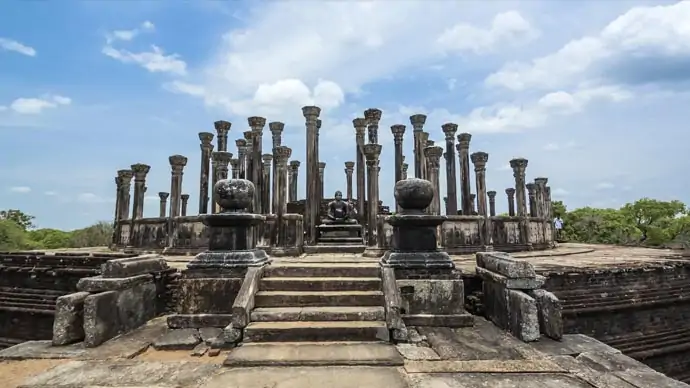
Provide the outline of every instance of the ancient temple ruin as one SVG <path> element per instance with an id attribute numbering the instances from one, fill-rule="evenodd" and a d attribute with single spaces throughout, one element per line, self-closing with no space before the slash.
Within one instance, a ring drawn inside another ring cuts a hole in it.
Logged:
<path id="1" fill-rule="evenodd" d="M 183 173 L 189 158 L 181 155 L 170 155 L 171 185 L 169 192 L 161 191 L 159 217 L 143 218 L 144 196 L 150 166 L 140 162 L 117 172 L 114 247 L 134 252 L 151 251 L 175 254 L 195 254 L 207 248 L 209 235 L 200 217 L 220 210 L 211 201 L 211 187 L 224 178 L 247 179 L 255 185 L 256 191 L 251 211 L 265 216 L 265 221 L 255 228 L 259 246 L 272 256 L 335 252 L 365 253 L 369 256 L 382 256 L 389 248 L 392 229 L 385 217 L 400 209 L 398 204 L 382 204 L 379 185 L 381 145 L 378 140 L 382 110 L 368 108 L 362 116 L 353 120 L 356 141 L 352 146 L 353 160 L 344 161 L 343 201 L 348 207 L 348 216 L 353 222 L 327 222 L 329 210 L 335 199 L 324 191 L 323 179 L 327 166 L 319 157 L 320 107 L 309 106 L 302 108 L 306 129 L 306 161 L 290 160 L 293 149 L 283 143 L 282 136 L 285 125 L 281 122 L 267 123 L 271 136 L 270 150 L 264 150 L 264 136 L 267 120 L 262 117 L 248 117 L 249 130 L 235 140 L 236 150 L 228 150 L 228 139 L 232 124 L 226 121 L 214 122 L 216 134 L 205 132 L 199 133 L 201 155 L 198 214 L 188 208 L 189 195 L 183 193 Z M 553 247 L 551 197 L 547 178 L 539 177 L 528 183 L 526 176 L 527 159 L 517 157 L 509 162 L 515 178 L 515 186 L 505 189 L 509 212 L 507 216 L 496 215 L 496 190 L 488 189 L 486 168 L 490 155 L 482 151 L 470 152 L 471 133 L 458 133 L 458 124 L 447 123 L 436 129 L 425 129 L 426 115 L 411 115 L 413 155 L 403 155 L 403 147 L 407 125 L 395 124 L 390 127 L 395 149 L 394 172 L 396 182 L 412 176 L 430 181 L 436 193 L 440 193 L 439 174 L 446 173 L 446 197 L 435 196 L 425 212 L 432 215 L 444 214 L 448 216 L 439 228 L 439 245 L 451 254 L 471 253 L 491 249 L 503 251 L 539 250 Z M 429 139 L 431 131 L 444 135 L 445 143 L 442 148 Z M 306 189 L 306 198 L 298 198 L 298 188 L 302 184 Z M 445 159 L 445 171 L 440 170 L 441 158 Z M 407 159 L 415 165 L 409 174 Z M 342 208 L 342 203 L 336 200 L 336 206 Z"/>

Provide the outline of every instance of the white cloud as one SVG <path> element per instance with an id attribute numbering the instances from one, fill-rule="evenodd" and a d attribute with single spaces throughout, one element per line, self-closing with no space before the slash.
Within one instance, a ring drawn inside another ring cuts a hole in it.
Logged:
<path id="1" fill-rule="evenodd" d="M 35 114 L 40 114 L 44 109 L 55 108 L 59 106 L 70 105 L 72 101 L 70 98 L 58 95 L 45 95 L 40 98 L 16 98 L 10 105 L 10 109 L 20 114 L 24 114 L 28 115 Z"/>
<path id="2" fill-rule="evenodd" d="M 446 29 L 438 38 L 436 42 L 441 50 L 451 52 L 471 52 L 477 54 L 481 54 L 493 51 L 499 47 L 507 44 L 510 45 L 522 44 L 532 40 L 539 36 L 539 32 L 529 24 L 518 11 L 508 11 L 496 15 L 492 21 L 491 26 L 487 29 L 483 29 L 467 23 L 459 23 L 450 28 Z"/>
<path id="3" fill-rule="evenodd" d="M 523 90 L 532 88 L 551 89 L 574 86 L 584 82 L 600 84 L 619 77 L 627 77 L 629 81 L 637 81 L 633 79 L 644 75 L 632 73 L 638 70 L 654 73 L 653 65 L 662 67 L 680 59 L 687 60 L 690 56 L 690 29 L 687 22 L 690 18 L 690 2 L 685 1 L 666 6 L 640 7 L 633 8 L 610 23 L 597 35 L 585 37 L 569 42 L 556 52 L 533 60 L 531 63 L 517 62 L 510 63 L 486 79 L 488 85 L 501 87 L 513 90 Z M 635 62 L 645 64 L 645 69 L 636 69 Z M 659 74 L 650 74 L 646 76 L 659 77 Z"/>
<path id="4" fill-rule="evenodd" d="M 24 186 L 16 186 L 10 188 L 10 191 L 14 193 L 28 193 L 32 191 L 30 187 Z"/>
<path id="5" fill-rule="evenodd" d="M 106 40 L 108 44 L 110 44 L 116 41 L 131 41 L 137 36 L 144 32 L 154 31 L 155 27 L 153 23 L 149 21 L 145 21 L 137 28 L 129 30 L 117 30 L 110 32 L 106 34 Z"/>
<path id="6" fill-rule="evenodd" d="M 155 45 L 151 45 L 151 51 L 147 51 L 135 53 L 122 49 L 116 49 L 108 45 L 102 49 L 102 53 L 112 58 L 127 64 L 136 64 L 146 69 L 151 72 L 160 72 L 169 73 L 177 75 L 184 75 L 187 71 L 187 63 L 183 61 L 178 54 L 170 54 L 166 55 L 162 49 Z"/>
<path id="7" fill-rule="evenodd" d="M 27 46 L 15 40 L 7 38 L 0 37 L 0 49 L 8 51 L 13 51 L 24 55 L 33 57 L 37 54 L 35 49 L 29 46 Z"/>

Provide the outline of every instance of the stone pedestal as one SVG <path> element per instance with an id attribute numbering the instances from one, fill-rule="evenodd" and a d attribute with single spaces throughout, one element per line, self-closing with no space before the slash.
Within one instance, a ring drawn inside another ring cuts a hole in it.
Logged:
<path id="1" fill-rule="evenodd" d="M 386 301 L 387 322 L 395 337 L 406 331 L 404 325 L 461 327 L 473 325 L 473 317 L 464 310 L 464 289 L 461 272 L 457 270 L 449 255 L 437 247 L 437 229 L 446 220 L 446 216 L 424 214 L 423 210 L 432 202 L 434 190 L 430 181 L 414 178 L 400 181 L 396 184 L 394 194 L 402 210 L 399 214 L 388 216 L 387 221 L 393 228 L 390 250 L 380 259 L 383 267 L 383 288 Z"/>

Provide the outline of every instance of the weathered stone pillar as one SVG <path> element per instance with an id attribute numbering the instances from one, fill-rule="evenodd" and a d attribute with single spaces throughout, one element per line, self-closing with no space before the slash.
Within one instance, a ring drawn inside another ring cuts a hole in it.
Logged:
<path id="1" fill-rule="evenodd" d="M 246 151 L 247 141 L 244 139 L 237 139 L 236 144 L 238 152 L 238 179 L 245 179 L 246 171 Z"/>
<path id="2" fill-rule="evenodd" d="M 355 127 L 356 135 L 356 172 L 357 210 L 359 216 L 362 217 L 365 213 L 366 187 L 365 164 L 365 158 L 363 150 L 364 144 L 365 144 L 364 137 L 366 126 L 366 120 L 363 118 L 357 118 L 353 120 L 353 126 Z"/>
<path id="3" fill-rule="evenodd" d="M 356 163 L 348 160 L 345 164 L 346 184 L 346 190 L 347 200 L 350 201 L 353 199 L 353 175 L 355 164 Z"/>
<path id="4" fill-rule="evenodd" d="M 488 191 L 487 194 L 489 202 L 489 215 L 492 217 L 496 216 L 495 199 L 497 192 L 495 191 Z"/>
<path id="5" fill-rule="evenodd" d="M 129 219 L 130 200 L 131 182 L 133 175 L 133 170 L 118 170 L 118 177 L 120 181 L 120 190 L 119 195 L 120 199 L 118 207 L 119 211 L 118 220 L 125 220 Z"/>
<path id="6" fill-rule="evenodd" d="M 493 242 L 492 237 L 492 232 L 491 221 L 488 214 L 487 209 L 486 170 L 486 165 L 489 157 L 488 153 L 482 152 L 476 152 L 471 154 L 471 160 L 474 166 L 476 185 L 477 213 L 484 218 L 481 230 L 481 240 L 484 246 L 484 250 L 491 250 Z"/>
<path id="7" fill-rule="evenodd" d="M 275 154 L 274 150 L 278 147 L 282 145 L 282 133 L 284 130 L 284 123 L 280 122 L 270 122 L 269 125 L 269 129 L 271 133 L 272 137 L 272 150 L 273 154 Z M 272 213 L 275 214 L 277 206 L 278 206 L 277 201 L 278 199 L 276 194 L 277 190 L 277 185 L 278 179 L 276 175 L 277 171 L 276 165 L 277 161 L 276 160 L 275 155 L 273 155 L 272 164 L 272 176 L 270 193 L 271 197 L 271 205 Z"/>
<path id="8" fill-rule="evenodd" d="M 145 184 L 146 176 L 150 170 L 150 166 L 145 164 L 138 163 L 131 166 L 132 171 L 134 176 L 134 197 L 132 217 L 133 220 L 143 218 L 143 214 L 145 191 Z"/>
<path id="9" fill-rule="evenodd" d="M 536 210 L 536 217 L 546 218 L 546 200 L 545 189 L 548 182 L 548 178 L 544 177 L 539 177 L 534 179 L 535 190 Z"/>
<path id="10" fill-rule="evenodd" d="M 526 168 L 528 164 L 528 160 L 523 158 L 515 158 L 510 161 L 510 165 L 513 170 L 513 174 L 515 179 L 516 207 L 516 215 L 522 219 L 520 222 L 521 226 L 520 228 L 521 242 L 529 247 L 531 245 L 530 240 L 530 235 L 529 222 L 526 217 L 528 216 L 527 211 L 525 176 Z"/>
<path id="11" fill-rule="evenodd" d="M 305 222 L 305 242 L 308 246 L 316 244 L 316 230 L 319 214 L 320 204 L 318 201 L 319 196 L 318 187 L 318 179 L 319 175 L 318 166 L 318 135 L 317 120 L 321 111 L 319 107 L 313 106 L 304 106 L 302 111 L 305 118 L 306 134 L 306 183 Z"/>
<path id="12" fill-rule="evenodd" d="M 442 125 L 442 129 L 445 135 L 445 140 L 446 148 L 444 156 L 446 157 L 446 175 L 447 195 L 448 199 L 446 207 L 446 214 L 451 215 L 457 214 L 458 205 L 457 202 L 457 180 L 455 160 L 455 138 L 458 127 L 458 125 L 453 123 L 447 123 Z"/>
<path id="13" fill-rule="evenodd" d="M 367 125 L 368 137 L 368 142 L 371 144 L 378 144 L 378 131 L 379 123 L 381 119 L 382 115 L 382 111 L 378 109 L 374 108 L 369 109 L 365 110 L 364 114 Z"/>
<path id="14" fill-rule="evenodd" d="M 428 163 L 427 163 L 425 154 L 424 153 L 424 149 L 428 146 L 429 136 L 429 132 L 422 132 L 420 135 L 420 145 L 421 167 L 421 179 L 425 179 L 428 180 L 427 171 Z"/>
<path id="15" fill-rule="evenodd" d="M 423 149 L 426 142 L 422 143 L 422 139 L 423 127 L 426 121 L 427 116 L 422 114 L 418 114 L 410 116 L 410 122 L 413 127 L 414 157 L 414 176 L 417 178 L 423 179 L 423 175 L 422 171 L 426 168 L 423 162 Z"/>
<path id="16" fill-rule="evenodd" d="M 441 203 L 439 176 L 440 163 L 440 159 L 443 153 L 443 147 L 432 146 L 424 148 L 424 153 L 427 164 L 427 168 L 428 174 L 427 179 L 431 182 L 434 189 L 434 197 L 427 212 L 432 215 L 440 215 Z"/>
<path id="17" fill-rule="evenodd" d="M 187 215 L 187 210 L 188 202 L 190 195 L 188 194 L 182 194 L 181 197 L 181 216 L 183 216 L 183 217 Z"/>
<path id="18" fill-rule="evenodd" d="M 264 186 L 262 168 L 263 170 L 262 155 L 262 141 L 263 129 L 266 123 L 266 119 L 262 117 L 248 117 L 248 123 L 252 131 L 252 158 L 253 163 L 252 172 L 252 180 L 254 183 L 256 188 L 254 205 L 255 204 L 254 212 L 258 214 L 265 214 L 263 201 L 261 199 Z"/>
<path id="19" fill-rule="evenodd" d="M 117 223 L 119 219 L 119 215 L 121 214 L 120 204 L 121 206 L 121 184 L 122 180 L 119 175 L 114 178 L 114 179 L 116 186 L 115 206 L 114 221 L 115 228 L 117 225 Z"/>
<path id="20" fill-rule="evenodd" d="M 289 176 L 289 190 L 288 201 L 293 202 L 298 200 L 298 180 L 299 168 L 301 163 L 297 159 L 289 162 L 290 175 Z"/>
<path id="21" fill-rule="evenodd" d="M 158 193 L 160 200 L 159 217 L 163 218 L 166 217 L 167 200 L 170 194 L 166 192 L 160 192 Z"/>
<path id="22" fill-rule="evenodd" d="M 212 143 L 214 136 L 212 133 L 206 132 L 200 132 L 198 135 L 201 142 L 200 146 L 201 152 L 201 162 L 199 194 L 199 214 L 204 214 L 208 213 L 209 195 L 209 183 L 211 171 L 210 170 L 210 156 L 214 147 Z M 225 142 L 227 147 L 227 132 L 225 132 Z"/>
<path id="23" fill-rule="evenodd" d="M 324 175 L 326 164 L 325 162 L 319 162 L 318 164 L 319 180 L 318 182 L 319 186 L 318 190 L 319 196 L 319 203 L 321 203 L 325 197 L 324 196 Z"/>
<path id="24" fill-rule="evenodd" d="M 506 187 L 505 192 L 507 196 L 508 204 L 508 213 L 511 217 L 515 216 L 515 189 L 513 188 L 507 188 Z"/>
<path id="25" fill-rule="evenodd" d="M 391 126 L 391 131 L 394 137 L 394 164 L 395 168 L 394 173 L 394 178 L 395 182 L 402 180 L 402 169 L 404 156 L 403 155 L 403 137 L 407 126 L 398 124 Z M 396 211 L 401 210 L 396 202 Z"/>
<path id="26" fill-rule="evenodd" d="M 554 217 L 552 203 L 551 192 L 551 188 L 548 186 L 545 187 L 545 191 L 546 199 L 545 197 L 546 211 L 546 216 L 549 220 L 549 221 Z M 552 222 L 551 225 L 553 225 Z"/>
<path id="27" fill-rule="evenodd" d="M 231 123 L 222 120 L 214 122 L 214 126 L 217 132 L 218 151 L 227 151 L 227 144 L 228 134 L 231 127 Z"/>
<path id="28" fill-rule="evenodd" d="M 244 131 L 243 134 L 245 142 L 245 162 L 244 171 L 245 171 L 243 180 L 244 178 L 251 181 L 252 175 L 253 160 L 252 162 L 253 155 L 253 151 L 252 130 L 248 131 Z M 251 207 L 248 211 L 252 211 Z M 252 202 L 252 206 L 254 206 Z"/>
<path id="29" fill-rule="evenodd" d="M 476 215 L 476 210 L 475 203 L 476 195 L 475 193 L 471 193 L 470 195 L 471 207 L 471 215 Z"/>
<path id="30" fill-rule="evenodd" d="M 228 165 L 233 154 L 225 151 L 214 151 L 211 155 L 213 165 L 216 173 L 212 180 L 214 188 L 217 182 L 223 179 L 227 179 L 228 175 Z M 220 210 L 220 206 L 215 202 L 212 209 L 212 213 L 216 213 Z"/>
<path id="31" fill-rule="evenodd" d="M 230 160 L 230 164 L 232 172 L 232 179 L 239 179 L 240 163 L 240 159 L 236 158 L 234 158 Z"/>
<path id="32" fill-rule="evenodd" d="M 288 189 L 287 175 L 288 169 L 288 159 L 290 158 L 292 150 L 288 147 L 284 146 L 278 146 L 273 150 L 276 161 L 276 169 L 279 171 L 275 175 L 278 181 L 276 186 L 277 188 L 277 208 L 273 209 L 277 217 L 278 233 L 277 243 L 279 247 L 286 247 L 288 243 L 287 237 L 288 233 L 285 229 L 286 224 L 283 222 L 283 218 L 287 211 Z"/>
<path id="33" fill-rule="evenodd" d="M 263 154 L 262 157 L 263 162 L 262 175 L 262 183 L 263 183 L 260 194 L 263 209 L 266 214 L 274 214 L 271 210 L 275 211 L 275 207 L 271 196 L 272 186 L 275 191 L 271 178 L 272 171 L 275 175 L 275 170 L 272 170 L 274 159 L 273 154 Z"/>
<path id="34" fill-rule="evenodd" d="M 536 185 L 533 183 L 526 183 L 525 186 L 527 190 L 528 194 L 528 213 L 530 217 L 537 217 L 537 213 L 536 190 Z"/>
<path id="35" fill-rule="evenodd" d="M 409 166 L 408 163 L 404 163 L 403 162 L 401 171 L 402 177 L 401 177 L 404 181 L 404 179 L 408 179 L 408 170 Z"/>
<path id="36" fill-rule="evenodd" d="M 461 206 L 463 215 L 468 215 L 472 214 L 472 202 L 470 198 L 471 190 L 471 184 L 469 160 L 469 148 L 472 135 L 468 133 L 462 133 L 457 136 L 458 142 L 456 149 L 458 152 L 460 171 L 460 180 Z"/>
<path id="37" fill-rule="evenodd" d="M 367 247 L 375 247 L 377 244 L 377 239 L 376 232 L 377 226 L 378 204 L 379 201 L 376 182 L 378 181 L 379 167 L 378 168 L 380 154 L 382 149 L 382 146 L 378 144 L 366 144 L 363 149 L 366 159 L 368 176 L 367 181 L 368 194 L 367 197 Z"/>

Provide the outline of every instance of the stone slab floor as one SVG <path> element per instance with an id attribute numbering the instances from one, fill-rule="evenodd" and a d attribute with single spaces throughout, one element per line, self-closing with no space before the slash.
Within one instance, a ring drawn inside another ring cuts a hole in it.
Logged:
<path id="1" fill-rule="evenodd" d="M 403 345 L 359 344 L 360 351 L 333 351 L 334 346 L 352 347 L 352 344 L 340 344 L 321 347 L 311 344 L 271 344 L 274 350 L 262 357 L 262 352 L 241 350 L 249 345 L 223 352 L 217 356 L 192 357 L 190 351 L 156 351 L 148 346 L 164 332 L 164 321 L 159 319 L 129 334 L 112 340 L 96 349 L 85 349 L 78 344 L 60 348 L 50 348 L 45 341 L 29 342 L 0 352 L 0 388 L 301 388 L 308 387 L 331 388 L 481 388 L 677 388 L 690 386 L 665 377 L 602 343 L 582 335 L 569 335 L 561 342 L 545 340 L 532 344 L 522 343 L 479 317 L 474 328 L 415 328 L 413 334 L 416 343 Z M 223 362 L 232 359 L 263 361 L 263 367 L 226 367 Z M 348 366 L 377 359 L 394 366 Z M 303 367 L 300 363 L 321 358 L 323 367 Z M 272 362 L 292 366 L 271 366 Z M 302 351 L 290 350 L 301 346 Z"/>

